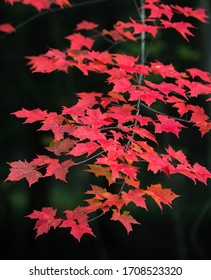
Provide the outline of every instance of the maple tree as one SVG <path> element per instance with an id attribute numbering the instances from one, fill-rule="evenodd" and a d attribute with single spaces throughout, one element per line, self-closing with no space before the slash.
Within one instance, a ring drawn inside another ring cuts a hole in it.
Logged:
<path id="1" fill-rule="evenodd" d="M 131 18 L 126 22 L 118 20 L 110 31 L 99 27 L 98 23 L 85 20 L 78 23 L 73 34 L 69 34 L 65 39 L 69 41 L 69 46 L 66 50 L 51 49 L 37 56 L 27 56 L 28 64 L 32 72 L 49 73 L 56 71 L 62 71 L 67 73 L 70 68 L 76 68 L 81 71 L 81 75 L 88 76 L 92 73 L 103 74 L 105 78 L 105 83 L 111 87 L 107 92 L 80 92 L 76 94 L 77 98 L 76 104 L 71 107 L 63 106 L 61 113 L 38 109 L 29 110 L 24 108 L 12 114 L 19 118 L 25 119 L 25 123 L 40 122 L 39 131 L 51 131 L 53 139 L 45 149 L 50 153 L 43 155 L 39 155 L 30 162 L 18 160 L 10 163 L 10 172 L 6 180 L 17 181 L 25 178 L 30 186 L 44 177 L 55 176 L 55 178 L 66 182 L 66 176 L 73 166 L 83 164 L 85 172 L 93 173 L 97 177 L 105 177 L 108 185 L 103 187 L 96 185 L 86 186 L 87 190 L 84 195 L 84 202 L 74 209 L 68 210 L 64 209 L 65 217 L 61 215 L 56 217 L 57 210 L 50 207 L 43 207 L 41 211 L 35 210 L 26 217 L 37 220 L 34 228 L 37 232 L 36 237 L 49 231 L 51 227 L 56 228 L 70 228 L 70 233 L 79 241 L 84 234 L 95 235 L 91 227 L 91 221 L 109 212 L 113 221 L 119 221 L 125 228 L 128 234 L 132 229 L 133 225 L 140 224 L 127 209 L 127 205 L 131 203 L 148 211 L 147 202 L 147 197 L 151 197 L 162 211 L 164 205 L 172 207 L 172 202 L 180 195 L 174 193 L 170 186 L 164 186 L 159 182 L 155 184 L 145 185 L 141 183 L 142 167 L 147 167 L 147 172 L 155 174 L 163 173 L 169 176 L 176 174 L 181 174 L 191 179 L 195 184 L 199 181 L 205 184 L 211 177 L 211 173 L 203 166 L 198 163 L 190 163 L 182 150 L 177 150 L 171 145 L 163 147 L 159 140 L 159 133 L 170 133 L 179 139 L 182 132 L 192 126 L 197 127 L 202 137 L 211 130 L 211 124 L 205 109 L 195 103 L 198 97 L 203 96 L 207 102 L 211 101 L 211 76 L 208 72 L 195 68 L 179 71 L 171 64 L 165 64 L 159 61 L 146 62 L 145 47 L 145 36 L 156 38 L 158 32 L 173 29 L 189 42 L 189 36 L 193 36 L 194 26 L 186 19 L 191 17 L 206 24 L 207 18 L 205 10 L 164 4 L 159 0 L 144 0 L 141 5 L 134 1 L 138 14 L 136 19 Z M 127 53 L 116 53 L 109 50 L 99 51 L 95 49 L 96 33 L 110 43 L 115 44 L 122 42 L 133 41 L 140 45 L 140 56 L 135 57 Z M 65 0 L 26 0 L 5 0 L 11 4 L 18 2 L 33 6 L 39 11 L 50 8 L 51 4 L 57 4 L 62 8 L 66 6 L 71 7 L 72 3 Z M 0 25 L 0 31 L 7 32 L 16 31 L 10 24 Z M 172 116 L 158 110 L 160 104 L 164 104 L 167 109 L 171 108 Z M 178 21 L 177 15 L 183 16 L 185 21 Z M 118 192 L 113 186 L 118 184 Z M 94 214 L 94 218 L 89 217 Z"/>

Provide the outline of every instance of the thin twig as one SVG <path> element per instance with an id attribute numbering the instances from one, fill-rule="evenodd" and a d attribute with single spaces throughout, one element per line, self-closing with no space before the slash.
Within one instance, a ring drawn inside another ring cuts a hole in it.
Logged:
<path id="1" fill-rule="evenodd" d="M 68 9 L 81 7 L 82 6 L 86 6 L 94 4 L 96 4 L 104 2 L 110 1 L 112 0 L 92 0 L 88 1 L 79 3 L 74 3 L 70 6 L 65 6 L 64 8 L 58 7 L 46 10 L 45 10 L 34 15 L 30 17 L 13 28 L 17 31 L 29 23 L 37 19 L 38 18 L 42 17 L 45 15 L 57 12 L 60 12 Z M 0 37 L 0 41 L 1 40 L 10 35 L 14 33 L 6 33 Z"/>
<path id="2" fill-rule="evenodd" d="M 100 155 L 104 153 L 104 151 L 100 151 L 100 152 L 90 157 L 89 157 L 86 159 L 76 163 L 76 165 L 79 165 L 83 163 L 86 163 L 92 159 L 95 158 Z"/>
<path id="3" fill-rule="evenodd" d="M 140 62 L 143 66 L 145 63 L 145 50 L 146 44 L 145 43 L 146 37 L 145 32 L 142 32 L 141 35 L 141 51 Z M 133 0 L 135 6 L 142 23 L 143 25 L 145 22 L 145 9 L 140 9 L 137 4 L 136 0 Z M 140 99 L 137 101 L 136 110 L 136 115 L 137 117 L 140 113 L 141 104 L 141 100 Z M 141 85 L 143 81 L 143 74 L 140 74 L 139 77 L 138 81 L 139 85 Z M 126 151 L 131 143 L 131 140 L 129 140 L 126 145 L 125 148 Z M 140 5 L 142 8 L 144 4 L 144 0 L 140 0 Z M 133 125 L 135 128 L 136 124 L 137 126 L 138 120 L 136 119 Z M 132 136 L 132 140 L 134 138 L 135 134 L 135 132 L 133 132 Z"/>
<path id="4" fill-rule="evenodd" d="M 172 116 L 157 110 L 150 107 L 142 103 L 141 102 L 141 106 L 142 106 L 147 109 L 155 113 L 157 113 L 163 115 L 164 115 L 175 120 L 176 120 L 187 123 L 192 124 L 194 124 L 194 122 L 187 120 L 181 118 L 175 117 Z"/>

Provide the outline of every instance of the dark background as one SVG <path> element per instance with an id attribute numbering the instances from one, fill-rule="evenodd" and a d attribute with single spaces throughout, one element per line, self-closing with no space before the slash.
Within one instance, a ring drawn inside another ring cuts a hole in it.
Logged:
<path id="1" fill-rule="evenodd" d="M 127 235 L 126 231 L 120 223 L 109 220 L 110 216 L 106 215 L 92 222 L 93 230 L 98 239 L 88 235 L 83 236 L 80 243 L 69 234 L 69 229 L 50 230 L 48 234 L 35 239 L 34 222 L 24 217 L 35 209 L 39 210 L 44 206 L 51 206 L 58 209 L 59 214 L 68 209 L 74 209 L 83 199 L 81 194 L 89 186 L 92 175 L 81 171 L 82 167 L 75 168 L 68 176 L 68 184 L 63 183 L 58 180 L 46 179 L 35 184 L 29 189 L 25 179 L 15 183 L 4 182 L 9 172 L 9 166 L 5 163 L 18 160 L 31 160 L 38 154 L 47 153 L 44 148 L 50 140 L 44 132 L 36 132 L 40 125 L 22 125 L 22 121 L 9 114 L 22 108 L 31 109 L 40 108 L 44 110 L 60 112 L 63 105 L 68 106 L 76 102 L 75 93 L 82 91 L 103 91 L 104 87 L 103 80 L 95 75 L 84 77 L 78 70 L 70 70 L 68 74 L 57 72 L 49 74 L 32 74 L 29 70 L 25 56 L 30 55 L 38 55 L 46 52 L 48 48 L 55 48 L 63 50 L 68 46 L 68 41 L 63 38 L 72 33 L 77 23 L 85 19 L 99 23 L 102 28 L 111 29 L 113 24 L 118 20 L 128 20 L 129 16 L 136 18 L 137 14 L 132 1 L 128 0 L 112 0 L 89 5 L 84 1 L 74 1 L 85 4 L 74 8 L 51 12 L 45 12 L 36 17 L 37 13 L 34 7 L 17 4 L 11 6 L 0 2 L 0 13 L 1 23 L 8 22 L 19 27 L 16 33 L 6 36 L 0 34 L 0 85 L 1 95 L 0 110 L 1 118 L 0 209 L 0 235 L 1 239 L 0 258 L 5 259 L 211 259 L 211 188 L 210 181 L 207 187 L 200 183 L 195 184 L 184 176 L 172 176 L 169 180 L 164 176 L 158 177 L 148 172 L 144 177 L 145 183 L 149 180 L 156 182 L 160 181 L 166 186 L 172 186 L 174 192 L 182 196 L 173 203 L 173 210 L 164 206 L 163 214 L 154 202 L 148 201 L 149 211 L 138 209 L 132 209 L 135 218 L 141 222 L 141 226 L 134 226 L 134 231 Z M 189 44 L 174 31 L 167 31 L 159 34 L 156 41 L 151 44 L 147 39 L 148 61 L 157 59 L 165 63 L 173 63 L 178 70 L 182 70 L 192 67 L 199 67 L 206 71 L 211 71 L 211 26 L 192 21 L 200 28 L 194 31 L 196 38 L 191 37 Z M 180 146 L 173 136 L 164 135 L 162 141 L 165 146 L 174 143 L 176 149 L 182 149 L 193 163 L 197 161 L 211 169 L 210 150 L 210 139 L 207 135 L 201 138 L 197 130 L 193 128 L 184 133 L 181 138 Z M 137 55 L 140 50 L 132 43 L 117 46 L 114 50 Z M 207 8 L 210 15 L 210 1 L 194 1 L 194 8 L 202 7 Z M 102 50 L 109 47 L 107 42 L 100 40 L 97 47 Z M 206 113 L 209 114 L 210 109 L 207 105 Z M 183 1 L 177 1 L 181 6 Z"/>

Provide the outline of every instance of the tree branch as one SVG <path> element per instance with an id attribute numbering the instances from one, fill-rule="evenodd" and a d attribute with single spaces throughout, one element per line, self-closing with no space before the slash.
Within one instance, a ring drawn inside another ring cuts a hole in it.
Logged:
<path id="1" fill-rule="evenodd" d="M 67 6 L 63 8 L 59 7 L 54 8 L 47 10 L 45 10 L 34 15 L 30 17 L 24 21 L 14 27 L 16 30 L 17 31 L 19 30 L 26 25 L 31 22 L 32 22 L 38 18 L 42 17 L 45 15 L 57 12 L 63 11 L 69 9 L 85 6 L 92 5 L 92 4 L 96 4 L 104 2 L 110 1 L 112 0 L 91 0 L 89 1 L 77 3 L 73 3 L 71 6 Z M 14 33 L 5 33 L 4 35 L 0 36 L 0 40 L 1 40 L 10 35 Z"/>

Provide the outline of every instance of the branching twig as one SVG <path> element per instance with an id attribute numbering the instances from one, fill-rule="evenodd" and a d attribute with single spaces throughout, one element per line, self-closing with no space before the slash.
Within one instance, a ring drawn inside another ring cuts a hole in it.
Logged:
<path id="1" fill-rule="evenodd" d="M 91 0 L 89 1 L 77 3 L 74 3 L 70 6 L 65 6 L 64 8 L 58 7 L 46 10 L 45 10 L 34 15 L 30 17 L 24 21 L 14 27 L 16 31 L 20 30 L 23 27 L 29 23 L 32 22 L 37 19 L 44 16 L 45 15 L 57 12 L 60 12 L 69 9 L 74 8 L 96 4 L 104 2 L 110 1 L 112 0 Z M 10 35 L 14 33 L 6 33 L 0 37 L 0 41 L 1 40 Z"/>

